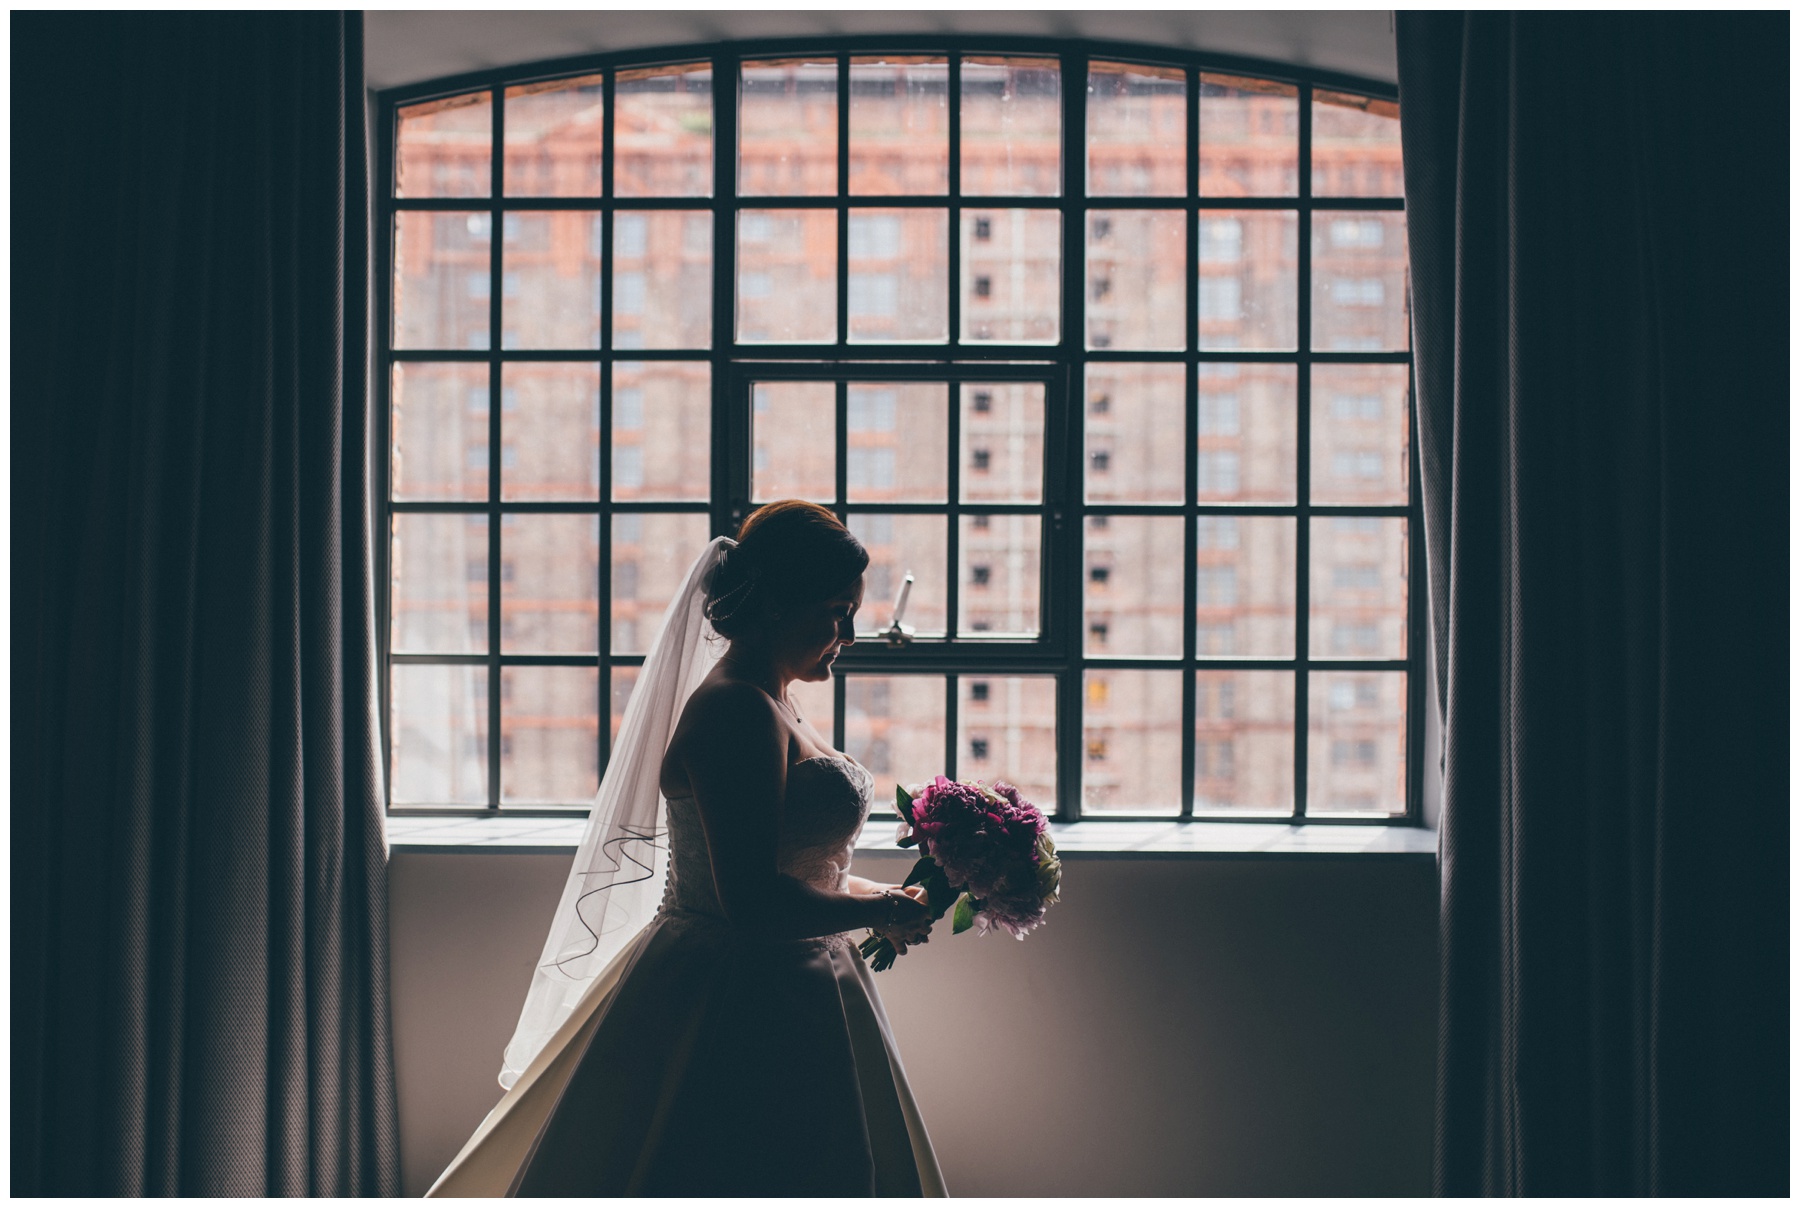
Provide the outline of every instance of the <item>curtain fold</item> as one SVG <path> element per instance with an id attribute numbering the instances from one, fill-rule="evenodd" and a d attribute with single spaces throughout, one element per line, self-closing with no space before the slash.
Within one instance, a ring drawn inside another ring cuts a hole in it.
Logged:
<path id="1" fill-rule="evenodd" d="M 1442 1194 L 1785 1195 L 1788 1187 L 1787 374 L 1787 13 L 1398 13 L 1397 26 L 1429 584 L 1445 731 L 1436 1189 Z"/>
<path id="2" fill-rule="evenodd" d="M 387 986 L 386 866 L 377 728 L 367 472 L 367 201 L 360 13 L 34 13 L 14 14 L 13 539 L 13 1193 L 21 1195 L 395 1195 L 400 1187 Z"/>

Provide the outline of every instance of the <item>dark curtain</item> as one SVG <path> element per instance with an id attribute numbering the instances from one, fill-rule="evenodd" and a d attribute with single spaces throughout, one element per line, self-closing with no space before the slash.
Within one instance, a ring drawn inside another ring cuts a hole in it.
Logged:
<path id="1" fill-rule="evenodd" d="M 388 1019 L 384 853 L 372 684 L 370 546 L 366 484 L 367 203 L 360 15 L 335 13 L 23 13 L 12 15 L 13 177 L 13 739 L 12 1188 L 14 1195 L 396 1195 L 397 1135 Z"/>
<path id="2" fill-rule="evenodd" d="M 1441 936 L 1442 982 L 1436 1188 L 1446 1195 L 1785 1195 L 1788 1187 L 1787 13 L 1399 13 L 1397 27 L 1429 581 L 1445 721 Z"/>

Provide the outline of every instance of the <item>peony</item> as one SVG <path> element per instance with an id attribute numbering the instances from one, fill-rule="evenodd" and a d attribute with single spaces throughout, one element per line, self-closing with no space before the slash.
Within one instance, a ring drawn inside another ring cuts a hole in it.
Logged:
<path id="1" fill-rule="evenodd" d="M 1047 907 L 1059 899 L 1061 866 L 1043 813 L 1008 783 L 955 782 L 940 775 L 917 791 L 899 787 L 897 807 L 901 816 L 897 837 L 902 846 L 918 846 L 923 854 L 906 881 L 927 887 L 936 918 L 952 912 L 954 934 L 974 927 L 981 934 L 1000 929 L 1020 939 L 1042 922 Z M 892 941 L 873 933 L 860 947 L 877 972 L 891 966 L 897 954 Z"/>

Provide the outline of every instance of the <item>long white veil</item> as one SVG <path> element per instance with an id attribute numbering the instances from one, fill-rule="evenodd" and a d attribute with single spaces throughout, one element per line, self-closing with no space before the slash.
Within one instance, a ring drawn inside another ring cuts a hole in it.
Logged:
<path id="1" fill-rule="evenodd" d="M 695 562 L 664 615 L 659 632 L 631 694 L 613 750 L 512 1039 L 505 1051 L 499 1082 L 509 1090 L 579 1003 L 591 982 L 655 914 L 663 894 L 667 874 L 666 805 L 659 788 L 661 761 L 689 695 L 723 653 L 703 612 L 707 586 L 725 551 L 736 545 L 729 538 L 715 538 Z"/>

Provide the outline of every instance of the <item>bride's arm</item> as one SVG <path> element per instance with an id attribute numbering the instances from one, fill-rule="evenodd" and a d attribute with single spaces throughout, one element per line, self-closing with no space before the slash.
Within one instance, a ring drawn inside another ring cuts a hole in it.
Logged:
<path id="1" fill-rule="evenodd" d="M 695 796 L 705 834 L 718 898 L 727 918 L 738 927 L 771 938 L 803 938 L 886 924 L 894 912 L 924 914 L 923 907 L 896 907 L 891 897 L 874 889 L 841 893 L 819 889 L 778 872 L 778 841 L 787 767 L 788 736 L 771 699 L 752 685 L 728 682 L 717 685 L 693 706 L 700 711 L 683 746 L 682 762 Z"/>

